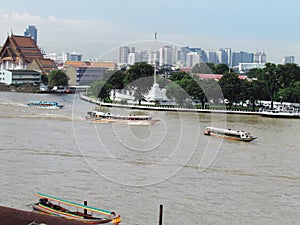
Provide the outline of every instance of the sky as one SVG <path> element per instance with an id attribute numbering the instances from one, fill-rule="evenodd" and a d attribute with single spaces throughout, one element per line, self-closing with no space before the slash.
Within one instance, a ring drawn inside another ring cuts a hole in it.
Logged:
<path id="1" fill-rule="evenodd" d="M 282 62 L 283 56 L 295 55 L 295 62 L 300 63 L 300 31 L 299 27 L 300 17 L 300 1 L 296 0 L 275 1 L 271 0 L 253 0 L 249 1 L 241 0 L 163 0 L 105 0 L 87 0 L 83 1 L 65 0 L 28 0 L 24 1 L 14 0 L 5 1 L 0 10 L 0 45 L 3 45 L 9 33 L 23 35 L 28 25 L 35 25 L 38 30 L 38 46 L 47 53 L 78 52 L 82 53 L 85 60 L 102 57 L 114 51 L 120 46 L 129 45 L 133 46 L 137 43 L 149 42 L 154 40 L 154 33 L 157 32 L 158 41 L 170 43 L 175 46 L 182 46 L 197 47 L 207 50 L 215 51 L 220 48 L 231 48 L 234 52 L 244 51 L 249 52 L 264 51 L 267 55 L 267 61 L 278 64 Z"/>

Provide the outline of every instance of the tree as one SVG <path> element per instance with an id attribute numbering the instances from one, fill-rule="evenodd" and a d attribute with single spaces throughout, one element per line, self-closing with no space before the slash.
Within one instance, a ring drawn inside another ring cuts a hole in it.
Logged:
<path id="1" fill-rule="evenodd" d="M 53 70 L 49 73 L 48 78 L 48 85 L 51 86 L 67 86 L 68 84 L 68 78 L 65 72 L 61 70 Z"/>
<path id="2" fill-rule="evenodd" d="M 115 71 L 111 74 L 109 73 L 108 72 L 106 76 L 108 76 L 106 80 L 107 80 L 107 83 L 111 85 L 113 89 L 123 89 L 124 87 L 124 83 L 123 81 L 125 77 L 125 74 L 123 70 L 117 70 L 119 71 Z"/>
<path id="3" fill-rule="evenodd" d="M 218 64 L 214 65 L 213 69 L 213 73 L 216 74 L 224 74 L 229 71 L 229 69 L 228 65 L 224 64 Z"/>
<path id="4" fill-rule="evenodd" d="M 198 63 L 194 65 L 192 69 L 192 73 L 197 73 L 208 74 L 212 74 L 214 70 L 214 64 L 212 63 L 207 63 L 201 62 L 203 63 Z"/>
<path id="5" fill-rule="evenodd" d="M 267 99 L 268 94 L 266 86 L 266 83 L 260 80 L 254 80 L 250 82 L 248 87 L 249 99 L 252 105 L 254 111 L 255 107 L 255 101 L 258 100 L 263 100 Z"/>
<path id="6" fill-rule="evenodd" d="M 134 90 L 135 94 L 135 99 L 140 101 L 140 100 L 144 98 L 144 94 L 146 94 L 150 89 L 153 85 L 153 78 L 154 70 L 153 66 L 148 64 L 145 62 L 139 62 L 141 63 L 136 63 L 133 65 L 126 71 L 125 76 L 123 80 L 124 87 L 126 87 L 129 89 Z"/>
<path id="7" fill-rule="evenodd" d="M 184 89 L 182 89 L 180 85 L 175 82 L 170 82 L 166 87 L 166 96 L 170 99 L 174 99 L 178 105 L 182 106 L 184 105 L 184 101 L 188 98 L 188 95 Z M 179 82 L 181 81 L 176 81 Z"/>
<path id="8" fill-rule="evenodd" d="M 256 78 L 260 79 L 262 75 L 263 69 L 259 68 L 252 68 L 254 69 L 250 69 L 247 74 L 248 78 Z"/>
<path id="9" fill-rule="evenodd" d="M 95 97 L 99 98 L 103 101 L 106 101 L 110 99 L 110 95 L 112 88 L 111 84 L 105 81 L 96 81 L 92 83 L 91 84 L 89 90 L 91 95 L 95 96 Z"/>
<path id="10" fill-rule="evenodd" d="M 190 75 L 185 72 L 179 71 L 177 72 L 172 72 L 170 75 L 169 79 L 172 81 L 182 80 L 182 79 L 186 78 L 190 78 Z"/>
<path id="11" fill-rule="evenodd" d="M 282 101 L 295 102 L 300 102 L 300 81 L 294 81 L 289 87 L 283 88 L 279 90 L 278 94 L 281 98 Z"/>
<path id="12" fill-rule="evenodd" d="M 294 82 L 297 80 L 300 80 L 300 68 L 295 64 L 290 64 L 280 65 L 281 64 L 277 65 L 278 75 L 279 82 L 281 87 L 284 88 L 288 87 Z"/>
<path id="13" fill-rule="evenodd" d="M 272 63 L 266 63 L 262 73 L 262 79 L 266 84 L 267 91 L 269 92 L 269 96 L 271 100 L 271 108 L 273 108 L 273 103 L 277 93 L 280 88 L 279 83 L 279 75 L 278 70 L 276 65 Z"/>
<path id="14" fill-rule="evenodd" d="M 225 73 L 221 79 L 219 80 L 219 84 L 222 90 L 224 97 L 225 98 L 229 100 L 229 106 L 231 109 L 232 103 L 237 102 L 238 102 L 242 99 L 241 96 L 242 89 L 241 88 L 241 81 L 236 73 Z"/>

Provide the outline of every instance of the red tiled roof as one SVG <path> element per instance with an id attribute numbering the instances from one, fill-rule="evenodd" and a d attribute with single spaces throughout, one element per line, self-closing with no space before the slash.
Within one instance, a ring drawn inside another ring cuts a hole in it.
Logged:
<path id="1" fill-rule="evenodd" d="M 189 68 L 180 68 L 180 71 L 189 73 L 190 71 L 191 73 L 191 69 Z"/>
<path id="2" fill-rule="evenodd" d="M 244 75 L 240 75 L 239 77 L 238 75 L 238 78 L 243 80 L 248 79 L 248 77 Z"/>
<path id="3" fill-rule="evenodd" d="M 78 61 L 67 61 L 66 63 L 65 61 L 65 66 L 83 67 L 99 67 L 114 68 L 116 67 L 116 63 L 114 62 L 94 62 Z"/>
<path id="4" fill-rule="evenodd" d="M 11 60 L 15 61 L 18 57 L 23 58 L 21 59 L 25 61 L 28 63 L 32 62 L 35 59 L 43 59 L 43 55 L 42 55 L 40 50 L 33 39 L 29 37 L 13 35 L 10 37 L 8 37 L 3 47 L 0 52 L 0 59 L 4 58 L 5 57 L 11 57 Z"/>
<path id="5" fill-rule="evenodd" d="M 197 74 L 197 76 L 201 79 L 217 79 L 217 80 L 221 79 L 223 75 L 221 74 Z"/>

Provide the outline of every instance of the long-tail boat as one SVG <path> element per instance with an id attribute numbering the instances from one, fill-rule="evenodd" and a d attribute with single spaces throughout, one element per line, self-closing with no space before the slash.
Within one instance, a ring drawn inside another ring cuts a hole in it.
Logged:
<path id="1" fill-rule="evenodd" d="M 34 194 L 39 198 L 39 202 L 32 205 L 33 209 L 46 214 L 57 216 L 90 224 L 100 224 L 109 223 L 117 225 L 121 222 L 120 215 L 116 215 L 116 213 L 111 211 L 101 209 L 89 206 L 85 203 L 86 204 L 80 204 L 47 195 L 39 193 Z"/>

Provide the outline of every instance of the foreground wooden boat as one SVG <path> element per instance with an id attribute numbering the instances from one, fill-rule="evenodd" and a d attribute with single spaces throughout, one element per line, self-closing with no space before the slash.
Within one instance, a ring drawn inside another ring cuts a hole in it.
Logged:
<path id="1" fill-rule="evenodd" d="M 86 119 L 94 122 L 105 123 L 118 123 L 132 125 L 151 125 L 158 121 L 159 120 L 153 120 L 152 116 L 134 115 L 128 115 L 124 116 L 120 115 L 112 114 L 110 112 L 106 113 L 98 111 L 88 111 L 87 114 Z"/>
<path id="2" fill-rule="evenodd" d="M 249 142 L 257 138 L 257 137 L 252 136 L 250 133 L 242 131 L 238 131 L 229 129 L 225 129 L 213 127 L 207 127 L 204 132 L 205 135 L 222 137 L 223 138 L 232 140 Z"/>
<path id="3" fill-rule="evenodd" d="M 117 215 L 113 212 L 85 205 L 86 204 L 80 204 L 58 198 L 47 195 L 40 193 L 35 194 L 40 198 L 39 202 L 32 205 L 33 209 L 38 211 L 44 213 L 65 218 L 82 222 L 89 224 L 98 224 L 111 223 L 117 225 L 121 222 L 120 215 Z"/>
<path id="4" fill-rule="evenodd" d="M 60 105 L 59 103 L 52 101 L 30 101 L 30 102 L 26 104 L 31 107 L 41 108 L 52 109 L 59 109 L 63 108 L 63 105 Z"/>

